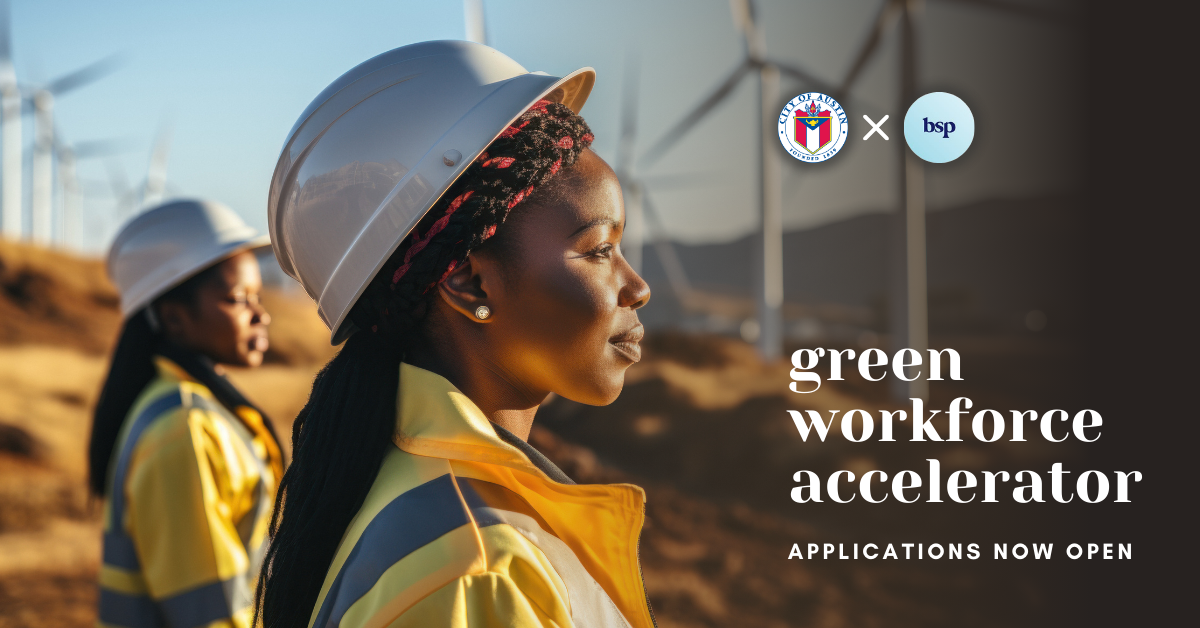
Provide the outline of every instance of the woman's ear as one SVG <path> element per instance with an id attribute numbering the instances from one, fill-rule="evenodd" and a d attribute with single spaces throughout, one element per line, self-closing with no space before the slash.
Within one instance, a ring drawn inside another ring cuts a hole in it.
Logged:
<path id="1" fill-rule="evenodd" d="M 475 322 L 490 322 L 491 313 L 494 308 L 488 293 L 494 282 L 491 276 L 496 270 L 491 264 L 475 255 L 468 255 L 466 260 L 454 268 L 446 278 L 436 285 L 442 300 L 453 309 Z"/>
<path id="2" fill-rule="evenodd" d="M 176 342 L 182 342 L 186 339 L 190 330 L 190 312 L 185 304 L 172 301 L 163 301 L 156 308 L 156 314 L 164 337 Z"/>

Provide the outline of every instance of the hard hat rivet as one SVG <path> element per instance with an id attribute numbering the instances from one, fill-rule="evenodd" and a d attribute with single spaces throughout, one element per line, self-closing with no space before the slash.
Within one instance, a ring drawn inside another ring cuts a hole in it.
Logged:
<path id="1" fill-rule="evenodd" d="M 447 151 L 443 154 L 443 161 L 446 166 L 454 166 L 461 160 L 462 154 L 456 150 L 452 149 Z"/>

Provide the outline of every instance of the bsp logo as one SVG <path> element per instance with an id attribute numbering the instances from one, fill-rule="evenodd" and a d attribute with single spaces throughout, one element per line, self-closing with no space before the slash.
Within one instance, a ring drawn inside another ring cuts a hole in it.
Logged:
<path id="1" fill-rule="evenodd" d="M 928 116 L 923 119 L 923 129 L 925 133 L 941 133 L 944 140 L 948 138 L 956 129 L 955 123 L 951 121 L 941 122 L 930 122 Z"/>
<path id="2" fill-rule="evenodd" d="M 945 163 L 957 159 L 970 147 L 974 134 L 974 119 L 970 108 L 957 96 L 943 92 L 933 92 L 917 99 L 909 108 L 904 119 L 904 135 L 910 149 L 920 158 L 931 163 Z"/>
<path id="3" fill-rule="evenodd" d="M 781 143 L 790 155 L 799 160 L 812 163 L 825 161 L 837 153 L 844 145 L 848 132 L 847 115 L 838 102 L 827 95 L 817 92 L 809 92 L 795 97 L 785 105 L 778 118 L 778 132 Z"/>

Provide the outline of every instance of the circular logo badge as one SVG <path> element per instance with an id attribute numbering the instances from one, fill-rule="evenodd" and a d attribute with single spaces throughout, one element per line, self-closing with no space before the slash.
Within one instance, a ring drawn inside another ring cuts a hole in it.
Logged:
<path id="1" fill-rule="evenodd" d="M 842 148 L 848 135 L 847 115 L 839 103 L 828 95 L 817 92 L 809 92 L 797 96 L 787 103 L 780 114 L 778 122 L 779 138 L 786 151 L 795 158 L 805 162 L 822 162 L 831 158 Z"/>
<path id="2" fill-rule="evenodd" d="M 904 133 L 907 144 L 918 157 L 930 163 L 945 163 L 956 159 L 966 152 L 972 142 L 974 134 L 974 121 L 972 113 L 967 104 L 955 95 L 943 92 L 933 92 L 919 98 L 909 107 L 904 120 Z"/>

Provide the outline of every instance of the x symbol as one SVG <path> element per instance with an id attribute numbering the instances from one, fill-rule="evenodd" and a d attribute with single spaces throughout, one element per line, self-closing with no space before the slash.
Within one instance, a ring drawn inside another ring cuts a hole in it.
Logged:
<path id="1" fill-rule="evenodd" d="M 882 136 L 885 141 L 890 139 L 880 128 L 888 119 L 890 116 L 885 114 L 878 124 L 872 121 L 868 116 L 864 114 L 863 117 L 867 123 L 871 125 L 871 130 L 864 136 L 864 140 L 868 139 L 871 135 L 877 133 Z"/>

